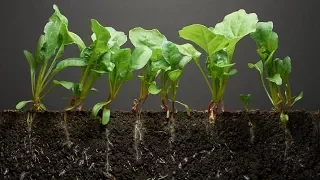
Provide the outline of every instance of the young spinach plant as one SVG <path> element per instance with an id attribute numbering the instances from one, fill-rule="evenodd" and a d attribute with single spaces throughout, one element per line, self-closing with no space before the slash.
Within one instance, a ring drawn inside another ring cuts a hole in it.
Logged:
<path id="1" fill-rule="evenodd" d="M 275 58 L 275 53 L 278 48 L 278 36 L 273 30 L 273 22 L 260 22 L 257 24 L 257 28 L 256 32 L 252 32 L 251 35 L 252 39 L 256 42 L 258 48 L 257 51 L 261 59 L 255 64 L 250 63 L 247 65 L 251 68 L 254 68 L 258 70 L 260 77 L 261 82 L 265 91 L 273 106 L 274 110 L 280 112 L 280 119 L 285 127 L 289 118 L 286 112 L 287 110 L 303 97 L 303 91 L 297 96 L 291 97 L 291 90 L 289 80 L 289 76 L 292 70 L 290 57 L 286 57 L 282 60 L 278 58 Z M 269 88 L 269 92 L 266 87 L 264 77 L 265 75 L 268 82 Z"/>
<path id="2" fill-rule="evenodd" d="M 136 48 L 141 47 L 148 48 L 152 50 L 152 55 L 145 66 L 142 69 L 142 73 L 139 77 L 141 82 L 140 87 L 140 94 L 139 98 L 134 100 L 134 104 L 132 108 L 133 112 L 135 112 L 137 117 L 139 117 L 142 109 L 142 107 L 147 98 L 149 94 L 156 94 L 160 93 L 161 89 L 157 88 L 156 83 L 156 79 L 162 70 L 160 65 L 159 67 L 159 62 L 163 59 L 162 54 L 162 44 L 167 41 L 166 37 L 162 34 L 156 29 L 146 30 L 140 27 L 138 27 L 129 31 L 129 38 L 131 42 Z M 140 102 L 142 104 L 140 110 L 138 110 Z"/>
<path id="3" fill-rule="evenodd" d="M 240 99 L 243 103 L 245 108 L 245 112 L 248 113 L 249 111 L 248 107 L 251 101 L 251 96 L 252 98 L 251 94 L 240 94 L 239 99 L 240 97 Z"/>
<path id="4" fill-rule="evenodd" d="M 109 95 L 107 101 L 98 103 L 93 107 L 92 112 L 92 116 L 96 118 L 98 116 L 98 112 L 102 109 L 102 114 L 101 121 L 104 126 L 109 122 L 110 118 L 110 111 L 109 106 L 111 102 L 115 99 L 123 84 L 125 82 L 129 80 L 133 77 L 133 71 L 138 70 L 144 67 L 147 63 L 152 55 L 152 51 L 148 48 L 142 47 L 136 47 L 132 53 L 130 48 L 121 49 L 113 50 L 113 53 L 108 53 L 103 56 L 103 60 L 106 65 L 105 68 L 108 69 L 108 73 Z"/>
<path id="5" fill-rule="evenodd" d="M 185 27 L 181 30 L 179 32 L 180 37 L 193 42 L 203 49 L 207 54 L 207 59 L 205 65 L 208 77 L 211 78 L 211 83 L 205 74 L 198 59 L 194 61 L 199 69 L 211 92 L 212 98 L 208 106 L 209 118 L 210 123 L 214 123 L 216 118 L 216 114 L 218 110 L 218 105 L 221 104 L 222 111 L 224 111 L 223 98 L 229 76 L 236 74 L 237 70 L 235 69 L 229 70 L 236 64 L 232 61 L 236 45 L 243 37 L 256 30 L 256 24 L 258 21 L 257 15 L 254 13 L 247 14 L 246 11 L 241 9 L 226 16 L 223 21 L 219 23 L 214 27 L 208 27 L 199 24 L 195 24 Z"/>
<path id="6" fill-rule="evenodd" d="M 93 33 L 91 37 L 93 43 L 89 46 L 84 48 L 80 54 L 80 58 L 77 58 L 80 60 L 86 65 L 81 68 L 81 72 L 80 82 L 76 83 L 65 81 L 55 81 L 55 83 L 61 85 L 67 89 L 72 90 L 73 94 L 73 97 L 70 103 L 64 110 L 67 111 L 77 108 L 79 110 L 81 110 L 84 101 L 90 92 L 97 91 L 93 86 L 94 84 L 102 75 L 112 71 L 115 65 L 111 63 L 108 58 L 116 51 L 126 42 L 127 38 L 123 32 L 116 31 L 116 30 L 110 27 L 104 27 L 97 21 L 93 19 L 91 21 L 91 29 Z"/>
<path id="7" fill-rule="evenodd" d="M 171 120 L 174 121 L 175 107 L 175 103 L 183 105 L 186 109 L 188 115 L 190 116 L 190 111 L 189 107 L 185 104 L 176 100 L 176 95 L 178 88 L 180 78 L 185 67 L 192 59 L 199 59 L 201 54 L 190 44 L 177 45 L 169 41 L 165 41 L 162 46 L 162 52 L 163 56 L 162 60 L 158 61 L 157 64 L 162 70 L 160 74 L 161 97 L 162 105 L 168 109 L 166 105 L 166 101 L 172 101 L 171 116 Z M 170 100 L 168 94 L 171 94 Z M 167 119 L 168 117 L 168 111 L 167 112 Z"/>
<path id="8" fill-rule="evenodd" d="M 35 54 L 33 55 L 29 52 L 25 50 L 24 53 L 29 65 L 30 70 L 31 80 L 32 100 L 19 102 L 16 106 L 16 109 L 20 109 L 24 107 L 27 103 L 32 103 L 31 111 L 35 113 L 28 113 L 28 121 L 32 121 L 36 112 L 47 109 L 42 102 L 44 98 L 52 89 L 55 85 L 51 86 L 51 88 L 46 88 L 56 74 L 65 68 L 71 66 L 82 66 L 85 64 L 83 62 L 73 58 L 67 59 L 60 61 L 57 65 L 57 62 L 63 54 L 65 46 L 69 45 L 74 43 L 78 45 L 79 49 L 82 50 L 85 46 L 79 36 L 72 32 L 68 31 L 68 22 L 67 18 L 63 15 L 61 13 L 56 5 L 52 6 L 55 11 L 53 15 L 49 18 L 49 22 L 45 25 L 44 34 L 40 36 L 36 50 Z"/>

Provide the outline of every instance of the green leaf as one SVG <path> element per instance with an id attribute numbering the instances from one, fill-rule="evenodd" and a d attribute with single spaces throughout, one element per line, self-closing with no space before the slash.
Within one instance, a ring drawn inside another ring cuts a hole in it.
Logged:
<path id="1" fill-rule="evenodd" d="M 152 55 L 152 50 L 146 47 L 136 47 L 132 54 L 131 59 L 131 69 L 133 70 L 137 70 L 142 68 L 147 64 L 149 60 Z"/>
<path id="2" fill-rule="evenodd" d="M 171 68 L 169 63 L 163 59 L 161 59 L 157 61 L 153 61 L 151 64 L 152 66 L 152 71 L 164 70 L 165 71 L 170 70 Z"/>
<path id="3" fill-rule="evenodd" d="M 23 101 L 19 102 L 16 106 L 16 109 L 19 110 L 23 108 L 26 104 L 32 102 L 32 100 L 28 100 L 30 101 Z"/>
<path id="4" fill-rule="evenodd" d="M 60 21 L 61 21 L 61 23 L 68 25 L 68 21 L 66 17 L 63 15 L 61 13 L 57 5 L 55 5 L 54 3 L 53 8 L 55 11 L 53 15 L 48 19 L 53 22 Z"/>
<path id="5" fill-rule="evenodd" d="M 110 120 L 110 109 L 103 109 L 102 120 L 102 124 L 104 125 L 108 124 L 108 123 Z"/>
<path id="6" fill-rule="evenodd" d="M 115 64 L 115 68 L 118 75 L 123 79 L 125 79 L 126 78 L 128 73 L 130 69 L 131 59 L 131 49 L 127 48 L 125 49 L 121 49 L 119 50 L 112 56 L 114 64 Z"/>
<path id="7" fill-rule="evenodd" d="M 47 109 L 44 104 L 41 103 L 40 106 L 42 110 L 47 110 Z"/>
<path id="8" fill-rule="evenodd" d="M 188 56 L 183 56 L 179 63 L 179 68 L 182 69 L 192 60 L 192 57 Z"/>
<path id="9" fill-rule="evenodd" d="M 280 58 L 275 59 L 276 72 L 280 74 L 283 79 L 287 79 L 289 75 L 291 72 L 291 61 L 290 57 L 285 57 L 284 60 L 278 59 Z"/>
<path id="10" fill-rule="evenodd" d="M 169 79 L 174 82 L 176 82 L 179 77 L 181 76 L 182 72 L 183 71 L 179 69 L 175 69 L 177 70 L 170 71 L 168 74 Z"/>
<path id="11" fill-rule="evenodd" d="M 45 27 L 44 29 L 45 37 L 45 45 L 44 43 L 45 48 L 43 48 L 45 60 L 49 60 L 55 53 L 57 48 L 59 48 L 62 43 L 63 42 L 59 39 L 60 29 L 61 27 L 59 23 L 49 22 L 48 22 Z"/>
<path id="12" fill-rule="evenodd" d="M 91 91 L 99 92 L 98 91 L 97 89 L 92 87 L 90 90 Z"/>
<path id="13" fill-rule="evenodd" d="M 280 75 L 281 74 L 276 74 L 272 77 L 273 78 L 267 77 L 268 80 L 278 85 L 281 85 L 282 83 L 282 79 Z"/>
<path id="14" fill-rule="evenodd" d="M 92 115 L 93 117 L 97 117 L 98 113 L 104 106 L 108 104 L 108 102 L 100 102 L 102 103 L 97 103 L 92 109 Z"/>
<path id="15" fill-rule="evenodd" d="M 161 89 L 157 88 L 156 83 L 154 80 L 152 83 L 150 83 L 148 90 L 148 92 L 154 95 L 155 95 L 161 92 Z"/>
<path id="16" fill-rule="evenodd" d="M 179 33 L 180 37 L 185 38 L 183 39 L 189 40 L 195 43 L 203 49 L 209 54 L 210 54 L 211 50 L 209 46 L 209 44 L 213 41 L 216 36 L 214 33 L 209 30 L 206 26 L 198 24 L 195 24 L 184 27 L 181 31 L 180 29 Z"/>
<path id="17" fill-rule="evenodd" d="M 301 92 L 296 98 L 295 96 L 293 103 L 292 102 L 291 106 L 295 104 L 295 103 L 303 98 L 303 92 Z"/>
<path id="18" fill-rule="evenodd" d="M 267 59 L 269 54 L 270 54 L 278 48 L 278 36 L 275 32 L 271 31 L 273 30 L 273 24 L 270 20 L 270 22 L 261 22 L 257 23 L 257 27 L 256 31 L 251 33 L 251 37 L 256 43 L 258 47 L 258 51 L 262 59 L 265 60 Z"/>
<path id="19" fill-rule="evenodd" d="M 82 67 L 87 65 L 87 64 L 83 59 L 79 58 L 70 58 L 63 60 L 58 63 L 56 67 L 52 73 L 55 74 L 68 67 Z"/>
<path id="20" fill-rule="evenodd" d="M 288 115 L 283 113 L 284 112 L 281 112 L 280 117 L 281 122 L 285 123 L 289 120 L 289 116 Z"/>
<path id="21" fill-rule="evenodd" d="M 100 54 L 103 54 L 108 51 L 109 47 L 108 46 L 108 41 L 109 41 L 111 37 L 109 31 L 104 27 L 97 21 L 93 19 L 91 19 L 91 29 L 93 33 L 94 33 L 96 38 L 94 42 L 95 42 L 95 51 Z"/>
<path id="22" fill-rule="evenodd" d="M 129 31 L 129 38 L 131 42 L 135 47 L 139 47 L 142 46 L 150 48 L 152 50 L 161 49 L 164 42 L 167 41 L 166 37 L 159 32 L 158 30 L 154 29 L 150 30 L 146 30 L 140 27 L 138 27 Z"/>
<path id="23" fill-rule="evenodd" d="M 57 85 L 60 85 L 69 90 L 72 90 L 70 89 L 74 88 L 75 84 L 73 82 L 65 81 L 61 81 L 53 80 L 53 83 Z"/>
<path id="24" fill-rule="evenodd" d="M 117 32 L 114 28 L 110 27 L 106 27 L 106 28 L 109 32 L 111 36 L 110 40 L 108 42 L 108 46 L 113 49 L 119 49 L 121 45 L 122 46 L 127 41 L 127 37 L 124 32 L 118 31 Z"/>
<path id="25" fill-rule="evenodd" d="M 32 54 L 29 52 L 25 50 L 24 49 L 24 54 L 27 60 L 29 65 L 31 75 L 32 74 L 34 74 L 36 70 L 36 62 Z"/>
<path id="26" fill-rule="evenodd" d="M 248 63 L 249 68 L 254 68 L 258 70 L 261 75 L 263 72 L 263 64 L 261 60 L 256 63 L 257 64 Z"/>
<path id="27" fill-rule="evenodd" d="M 239 99 L 240 97 L 240 99 L 245 105 L 247 107 L 251 101 L 252 96 L 250 95 L 252 94 L 240 94 Z"/>
<path id="28" fill-rule="evenodd" d="M 201 53 L 194 48 L 191 44 L 187 43 L 187 44 L 180 45 L 176 45 L 176 46 L 179 50 L 179 52 L 186 56 L 190 56 L 191 57 L 195 60 L 198 61 L 201 55 Z"/>
<path id="29" fill-rule="evenodd" d="M 223 21 L 217 24 L 213 30 L 214 34 L 223 36 L 228 39 L 233 40 L 240 39 L 247 35 L 248 34 L 256 31 L 256 25 L 258 21 L 258 16 L 254 13 L 247 14 L 245 10 L 241 9 L 240 10 L 232 13 L 224 17 Z"/>
<path id="30" fill-rule="evenodd" d="M 76 34 L 72 32 L 69 31 L 68 35 L 69 33 L 69 35 L 73 41 L 78 47 L 80 51 L 80 52 L 84 50 L 86 47 L 85 43 L 84 43 L 80 37 Z"/>
<path id="31" fill-rule="evenodd" d="M 177 48 L 175 44 L 169 41 L 167 41 L 163 43 L 162 50 L 163 56 L 166 61 L 172 66 L 173 65 L 179 64 L 180 62 L 184 57 L 180 52 L 178 48 Z"/>
<path id="32" fill-rule="evenodd" d="M 236 69 L 232 69 L 230 72 L 226 73 L 224 73 L 224 75 L 231 76 L 231 75 L 235 75 L 237 72 L 237 70 Z"/>
<path id="33" fill-rule="evenodd" d="M 43 61 L 44 55 L 42 49 L 45 43 L 45 36 L 43 35 L 41 35 L 38 42 L 36 50 L 35 57 L 36 63 L 41 63 Z"/>

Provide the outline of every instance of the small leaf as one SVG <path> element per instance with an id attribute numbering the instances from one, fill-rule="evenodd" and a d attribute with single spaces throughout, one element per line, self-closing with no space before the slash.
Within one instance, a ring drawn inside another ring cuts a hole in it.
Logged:
<path id="1" fill-rule="evenodd" d="M 201 55 L 201 53 L 194 48 L 191 44 L 187 43 L 187 44 L 180 45 L 176 45 L 179 50 L 183 55 L 192 57 L 194 60 L 198 61 Z"/>
<path id="2" fill-rule="evenodd" d="M 186 105 L 185 106 L 188 117 L 189 116 L 191 115 L 190 108 Z"/>
<path id="3" fill-rule="evenodd" d="M 261 75 L 263 72 L 263 64 L 261 60 L 256 63 L 257 64 L 248 63 L 249 68 L 254 68 L 258 70 Z"/>
<path id="4" fill-rule="evenodd" d="M 152 50 L 146 47 L 136 47 L 132 54 L 131 59 L 132 57 L 131 64 L 131 69 L 134 70 L 138 70 L 144 67 L 148 62 L 152 55 Z"/>
<path id="5" fill-rule="evenodd" d="M 92 87 L 90 90 L 91 91 L 99 92 L 98 91 L 97 89 Z"/>
<path id="6" fill-rule="evenodd" d="M 226 73 L 223 74 L 229 76 L 236 74 L 237 72 L 237 70 L 236 69 L 232 69 L 230 72 Z"/>
<path id="7" fill-rule="evenodd" d="M 240 96 L 239 96 L 241 100 L 245 105 L 247 107 L 251 101 L 251 94 L 240 94 Z"/>
<path id="8" fill-rule="evenodd" d="M 97 103 L 92 109 L 92 116 L 96 118 L 98 114 L 98 113 L 104 106 L 108 104 L 108 102 L 100 102 L 102 103 Z"/>
<path id="9" fill-rule="evenodd" d="M 148 92 L 154 95 L 155 95 L 161 92 L 161 89 L 157 88 L 156 83 L 154 80 L 149 86 L 148 91 Z"/>
<path id="10" fill-rule="evenodd" d="M 272 78 L 268 77 L 267 78 L 268 80 L 272 82 L 278 84 L 276 85 L 281 85 L 282 83 L 282 79 L 280 75 L 281 74 L 275 74 Z"/>
<path id="11" fill-rule="evenodd" d="M 182 72 L 183 71 L 179 69 L 175 69 L 177 70 L 170 71 L 168 74 L 169 79 L 174 82 L 176 82 L 179 77 L 181 76 Z"/>
<path id="12" fill-rule="evenodd" d="M 110 109 L 103 109 L 102 120 L 102 124 L 104 125 L 108 124 L 108 123 L 110 120 Z"/>
<path id="13" fill-rule="evenodd" d="M 295 103 L 303 98 L 303 92 L 302 92 L 296 97 L 295 98 L 292 104 L 291 105 L 291 106 L 295 104 Z"/>
<path id="14" fill-rule="evenodd" d="M 75 87 L 73 86 L 76 85 L 72 82 L 64 81 L 60 81 L 54 80 L 53 83 L 57 85 L 60 85 L 69 90 L 70 90 Z"/>
<path id="15" fill-rule="evenodd" d="M 35 73 L 36 68 L 35 65 L 36 62 L 32 54 L 29 52 L 25 50 L 24 49 L 24 54 L 28 62 L 31 74 Z"/>
<path id="16" fill-rule="evenodd" d="M 32 102 L 32 100 L 28 100 L 30 101 L 23 101 L 19 102 L 16 106 L 16 109 L 20 110 L 21 109 L 28 103 Z"/>
<path id="17" fill-rule="evenodd" d="M 41 103 L 40 106 L 42 110 L 47 110 L 44 104 Z"/>

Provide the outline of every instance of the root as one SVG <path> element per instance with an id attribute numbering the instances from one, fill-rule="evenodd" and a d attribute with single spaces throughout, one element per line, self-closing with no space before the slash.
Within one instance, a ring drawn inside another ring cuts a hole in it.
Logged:
<path id="1" fill-rule="evenodd" d="M 67 126 L 67 111 L 64 112 L 64 118 L 63 116 L 64 120 L 64 125 L 63 125 L 66 137 L 66 140 L 65 145 L 68 147 L 66 148 L 70 148 L 71 144 L 70 139 L 70 137 Z"/>
<path id="2" fill-rule="evenodd" d="M 288 154 L 288 150 L 289 151 L 292 140 L 292 138 L 289 128 L 287 126 L 287 122 L 285 122 L 284 124 L 283 122 L 283 126 L 285 133 L 285 147 L 284 158 L 286 158 Z"/>

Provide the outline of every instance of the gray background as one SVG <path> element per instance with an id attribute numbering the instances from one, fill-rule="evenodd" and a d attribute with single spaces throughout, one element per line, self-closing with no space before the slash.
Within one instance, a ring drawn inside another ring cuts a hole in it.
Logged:
<path id="1" fill-rule="evenodd" d="M 90 18 L 96 19 L 102 24 L 126 32 L 135 27 L 140 26 L 146 29 L 158 28 L 170 40 L 177 43 L 185 43 L 186 41 L 178 37 L 178 30 L 185 26 L 196 23 L 212 26 L 221 21 L 225 15 L 242 8 L 249 12 L 256 12 L 260 21 L 274 21 L 275 30 L 280 38 L 278 54 L 281 58 L 288 55 L 292 58 L 293 72 L 291 76 L 292 94 L 296 94 L 303 90 L 306 96 L 293 109 L 319 110 L 320 90 L 318 78 L 319 58 L 319 35 L 320 21 L 317 0 L 295 0 L 288 1 L 270 0 L 266 1 L 248 0 L 134 0 L 117 0 L 113 1 L 103 0 L 61 0 L 57 1 L 49 0 L 12 0 L 2 2 L 0 37 L 1 41 L 0 65 L 1 89 L 0 109 L 13 109 L 18 101 L 31 99 L 31 93 L 28 64 L 23 54 L 24 49 L 34 52 L 39 37 L 48 19 L 53 12 L 52 5 L 57 4 L 62 12 L 69 20 L 69 29 L 81 36 L 87 45 L 91 42 Z M 238 97 L 239 93 L 251 93 L 254 97 L 250 108 L 270 110 L 271 105 L 261 85 L 257 71 L 247 67 L 247 62 L 256 62 L 258 58 L 255 43 L 247 36 L 237 44 L 234 60 L 239 73 L 229 79 L 224 99 L 227 110 L 235 110 L 244 108 Z M 211 96 L 203 78 L 195 65 L 191 63 L 186 68 L 181 80 L 180 87 L 176 98 L 186 103 L 193 109 L 202 110 L 206 108 Z M 115 109 L 129 110 L 132 104 L 132 100 L 139 95 L 139 81 L 136 75 L 133 80 L 125 84 L 111 107 Z M 45 100 L 48 109 L 55 110 L 61 110 L 67 105 L 68 101 L 62 98 L 70 98 L 72 93 L 58 86 Z M 94 85 L 100 92 L 90 94 L 86 102 L 85 108 L 91 108 L 95 103 L 106 100 L 108 91 L 106 75 Z M 55 79 L 78 81 L 80 70 L 71 68 L 60 73 Z M 149 98 L 146 104 L 146 109 L 159 110 L 159 96 L 154 96 Z M 64 57 L 74 57 L 78 55 L 78 49 L 74 46 L 70 46 L 66 49 Z M 130 41 L 125 46 L 130 47 Z"/>

